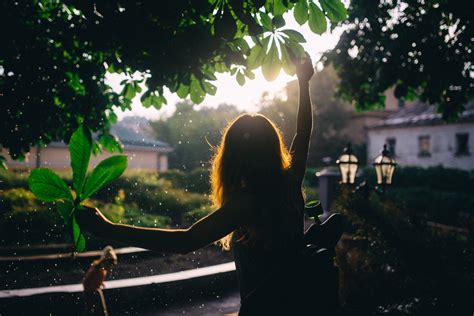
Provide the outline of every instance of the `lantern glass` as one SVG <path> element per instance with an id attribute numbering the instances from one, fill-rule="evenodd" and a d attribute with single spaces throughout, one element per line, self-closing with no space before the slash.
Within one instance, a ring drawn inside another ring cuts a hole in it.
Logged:
<path id="1" fill-rule="evenodd" d="M 349 183 L 352 184 L 354 183 L 358 168 L 358 159 L 355 155 L 346 153 L 342 154 L 337 161 L 337 163 L 339 167 L 341 175 L 341 182 L 345 184 Z"/>
<path id="2" fill-rule="evenodd" d="M 374 163 L 377 179 L 377 184 L 391 184 L 394 171 L 396 165 L 395 160 L 385 153 L 382 153 L 382 154 L 375 158 Z"/>

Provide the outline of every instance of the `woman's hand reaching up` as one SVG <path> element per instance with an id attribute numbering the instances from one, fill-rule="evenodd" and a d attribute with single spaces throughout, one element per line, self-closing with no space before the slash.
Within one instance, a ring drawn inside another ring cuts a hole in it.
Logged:
<path id="1" fill-rule="evenodd" d="M 302 63 L 296 63 L 296 71 L 297 77 L 300 83 L 306 83 L 310 80 L 314 73 L 314 69 L 310 55 L 306 52 L 306 56 Z"/>

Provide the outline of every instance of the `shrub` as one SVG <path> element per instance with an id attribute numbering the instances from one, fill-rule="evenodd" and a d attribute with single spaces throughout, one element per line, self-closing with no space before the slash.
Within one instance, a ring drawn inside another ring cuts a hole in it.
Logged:
<path id="1" fill-rule="evenodd" d="M 56 211 L 52 204 L 48 207 L 30 209 L 20 209 L 2 214 L 0 214 L 0 244 L 5 245 L 24 245 L 49 243 L 70 242 L 70 236 L 63 234 L 64 226 L 63 221 Z"/>
<path id="2" fill-rule="evenodd" d="M 474 179 L 469 172 L 463 170 L 446 168 L 440 166 L 436 167 L 425 168 L 415 167 L 397 167 L 394 174 L 392 187 L 425 187 L 431 190 L 437 190 L 452 191 L 470 193 L 474 193 Z M 375 180 L 375 172 L 373 168 L 364 168 L 363 170 L 367 179 L 373 184 Z"/>
<path id="3" fill-rule="evenodd" d="M 0 212 L 4 213 L 9 212 L 15 212 L 32 210 L 40 208 L 44 208 L 44 204 L 36 199 L 31 191 L 25 189 L 21 187 L 18 188 L 8 189 L 0 192 Z"/>
<path id="4" fill-rule="evenodd" d="M 97 193 L 90 203 L 99 208 L 111 221 L 149 227 L 165 227 L 182 225 L 185 218 L 185 214 L 209 204 L 207 195 L 187 191 L 173 186 L 172 177 L 167 178 L 153 172 L 135 171 L 129 171 L 123 177 L 118 179 Z M 51 242 L 69 241 L 69 236 L 63 236 L 61 232 L 63 224 L 56 211 L 53 203 L 44 203 L 37 200 L 27 188 L 27 177 L 25 172 L 0 172 L 0 202 L 0 216 L 2 217 L 0 225 L 0 240 L 10 243 L 40 243 L 44 240 Z M 194 181 L 195 187 L 204 185 L 200 174 L 197 170 L 190 178 L 200 178 Z M 186 216 L 186 220 L 192 217 Z M 177 183 L 176 177 L 173 181 Z"/>
<path id="5" fill-rule="evenodd" d="M 348 310 L 367 315 L 468 315 L 472 310 L 471 298 L 468 293 L 474 293 L 474 276 L 471 268 L 474 263 L 474 227 L 471 222 L 470 235 L 460 235 L 435 233 L 421 221 L 406 216 L 407 212 L 403 205 L 386 196 L 380 196 L 374 193 L 370 194 L 369 198 L 365 198 L 361 195 L 343 191 L 335 206 L 345 216 L 345 240 L 339 244 L 339 248 L 337 261 L 341 271 L 341 294 Z"/>
<path id="6" fill-rule="evenodd" d="M 191 192 L 204 193 L 209 192 L 210 188 L 209 177 L 209 170 L 204 168 L 196 168 L 188 172 L 184 172 L 179 170 L 171 170 L 164 172 L 160 173 L 159 177 L 164 179 L 169 180 L 174 188 L 180 188 Z"/>
<path id="7" fill-rule="evenodd" d="M 140 211 L 134 204 L 125 206 L 124 218 L 119 222 L 126 224 L 144 227 L 164 228 L 172 226 L 172 221 L 170 217 L 159 215 L 151 215 Z"/>
<path id="8" fill-rule="evenodd" d="M 185 222 L 188 226 L 189 225 L 195 222 L 209 214 L 213 211 L 211 205 L 205 205 L 203 206 L 195 209 L 184 213 L 183 218 L 184 224 Z"/>
<path id="9" fill-rule="evenodd" d="M 319 185 L 319 178 L 315 175 L 316 173 L 319 169 L 317 168 L 307 168 L 306 171 L 304 181 L 304 186 L 307 187 L 318 187 Z"/>

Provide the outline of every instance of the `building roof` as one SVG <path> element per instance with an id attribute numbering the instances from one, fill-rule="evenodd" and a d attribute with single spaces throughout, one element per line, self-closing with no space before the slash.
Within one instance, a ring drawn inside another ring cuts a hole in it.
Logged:
<path id="1" fill-rule="evenodd" d="M 436 106 L 419 103 L 418 104 L 400 109 L 387 117 L 381 124 L 370 127 L 371 128 L 396 127 L 402 127 L 430 125 L 440 125 L 445 123 L 442 119 L 442 115 L 436 111 Z M 467 122 L 474 122 L 474 101 L 471 101 L 464 106 L 465 110 L 460 115 L 457 121 L 458 123 Z"/>
<path id="2" fill-rule="evenodd" d="M 153 148 L 159 150 L 171 151 L 171 147 L 166 143 L 155 139 L 152 135 L 151 128 L 149 122 L 146 118 L 142 117 L 135 116 L 133 117 L 126 117 L 116 124 L 111 127 L 111 133 L 118 137 L 118 138 L 126 148 L 134 147 L 135 148 Z"/>
<path id="3" fill-rule="evenodd" d="M 126 117 L 111 127 L 111 134 L 115 135 L 120 141 L 124 145 L 124 149 L 148 151 L 165 152 L 169 152 L 173 150 L 167 143 L 157 140 L 153 137 L 149 121 L 143 117 L 133 116 L 135 117 Z M 65 143 L 61 142 L 51 142 L 48 146 L 55 147 L 66 147 Z"/>

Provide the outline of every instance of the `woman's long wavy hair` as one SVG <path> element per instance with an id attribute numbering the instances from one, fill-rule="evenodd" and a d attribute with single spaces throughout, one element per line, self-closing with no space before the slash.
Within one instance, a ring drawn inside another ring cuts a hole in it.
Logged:
<path id="1" fill-rule="evenodd" d="M 216 150 L 212 160 L 211 181 L 211 195 L 214 205 L 219 208 L 227 202 L 233 194 L 240 190 L 245 189 L 257 194 L 269 189 L 276 184 L 281 182 L 284 172 L 291 166 L 291 156 L 283 141 L 281 133 L 275 124 L 263 115 L 259 114 L 242 114 L 230 123 L 224 130 L 221 141 Z M 231 234 L 223 238 L 220 243 L 224 249 L 230 249 Z"/>

